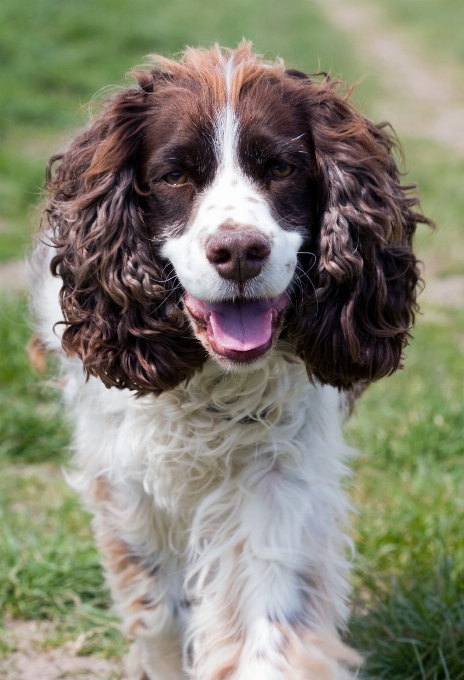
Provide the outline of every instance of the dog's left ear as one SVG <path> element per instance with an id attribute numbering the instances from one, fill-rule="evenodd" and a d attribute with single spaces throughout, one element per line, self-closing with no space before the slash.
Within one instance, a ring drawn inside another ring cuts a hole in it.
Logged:
<path id="1" fill-rule="evenodd" d="M 347 101 L 336 93 L 335 86 L 327 80 L 320 85 L 309 85 L 305 102 L 317 165 L 319 229 L 316 247 L 316 265 L 307 272 L 311 278 L 297 307 L 296 315 L 289 328 L 289 334 L 298 354 L 306 363 L 309 375 L 324 383 L 348 390 L 359 381 L 368 383 L 390 374 L 401 366 L 402 353 L 407 342 L 417 309 L 416 288 L 419 278 L 417 261 L 412 251 L 412 239 L 418 222 L 432 223 L 413 209 L 419 201 L 408 193 L 415 185 L 401 186 L 399 172 L 392 154 L 398 144 L 387 124 L 375 125 L 356 111 Z"/>

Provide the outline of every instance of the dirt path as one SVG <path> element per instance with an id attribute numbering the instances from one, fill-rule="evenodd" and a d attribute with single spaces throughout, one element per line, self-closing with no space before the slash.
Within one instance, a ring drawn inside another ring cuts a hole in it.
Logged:
<path id="1" fill-rule="evenodd" d="M 0 293 L 16 292 L 27 288 L 27 267 L 24 259 L 20 259 L 5 263 L 0 264 Z"/>
<path id="2" fill-rule="evenodd" d="M 428 138 L 444 145 L 459 155 L 464 155 L 464 88 L 458 84 L 463 82 L 464 72 L 457 66 L 440 64 L 421 52 L 419 46 L 415 44 L 404 30 L 391 24 L 382 8 L 365 0 L 317 0 L 332 23 L 348 35 L 363 64 L 369 65 L 366 75 L 375 75 L 383 90 L 376 107 L 382 119 L 390 120 L 399 133 L 414 137 Z M 431 276 L 426 282 L 426 287 L 420 298 L 420 302 L 447 307 L 464 307 L 464 274 L 442 279 Z M 434 270 L 433 262 L 424 257 L 426 273 Z"/>
<path id="3" fill-rule="evenodd" d="M 96 656 L 78 656 L 79 639 L 69 645 L 53 649 L 43 649 L 43 641 L 47 626 L 46 622 L 39 623 L 32 621 L 13 621 L 8 624 L 9 638 L 16 648 L 13 653 L 0 660 L 0 679 L 5 680 L 63 680 L 67 678 L 75 680 L 121 680 L 123 676 L 122 664 L 116 661 L 112 661 Z"/>
<path id="4" fill-rule="evenodd" d="M 403 29 L 392 25 L 381 7 L 365 0 L 317 0 L 330 20 L 335 26 L 348 34 L 355 50 L 367 68 L 366 75 L 375 74 L 385 93 L 377 104 L 384 118 L 391 119 L 397 131 L 413 136 L 428 137 L 446 145 L 464 155 L 464 88 L 458 84 L 463 82 L 464 72 L 450 63 L 444 65 L 424 54 Z"/>

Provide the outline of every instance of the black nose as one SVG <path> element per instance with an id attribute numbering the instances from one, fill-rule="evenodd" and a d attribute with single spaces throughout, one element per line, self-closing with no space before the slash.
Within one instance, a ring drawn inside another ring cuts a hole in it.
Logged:
<path id="1" fill-rule="evenodd" d="M 228 231 L 219 231 L 209 239 L 206 248 L 206 257 L 223 278 L 243 282 L 256 276 L 260 273 L 264 263 L 271 251 L 270 245 L 266 237 L 256 230 L 246 230 L 234 232 Z"/>

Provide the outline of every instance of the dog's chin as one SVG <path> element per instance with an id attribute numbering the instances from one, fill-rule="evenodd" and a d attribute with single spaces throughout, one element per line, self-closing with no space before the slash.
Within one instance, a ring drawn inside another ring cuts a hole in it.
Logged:
<path id="1" fill-rule="evenodd" d="M 184 310 L 190 321 L 193 332 L 212 358 L 227 371 L 242 372 L 258 369 L 264 365 L 271 355 L 282 328 L 282 324 L 289 298 L 286 292 L 275 298 L 225 300 L 221 302 L 211 302 L 203 301 L 187 293 L 184 299 Z"/>

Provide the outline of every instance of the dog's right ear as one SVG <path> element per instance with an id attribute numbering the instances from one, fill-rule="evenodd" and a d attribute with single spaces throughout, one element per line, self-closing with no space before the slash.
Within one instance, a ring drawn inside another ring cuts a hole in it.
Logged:
<path id="1" fill-rule="evenodd" d="M 121 91 L 108 101 L 92 125 L 73 141 L 66 152 L 52 158 L 48 166 L 46 187 L 49 193 L 47 208 L 50 237 L 57 250 L 51 264 L 52 273 L 63 279 L 60 297 L 65 327 L 62 338 L 65 353 L 79 356 L 88 375 L 98 375 L 106 385 L 156 393 L 173 387 L 190 376 L 205 360 L 204 352 L 193 336 L 176 302 L 179 294 L 172 276 L 168 275 L 153 242 L 147 235 L 140 199 L 142 192 L 138 180 L 142 142 L 152 109 L 155 89 L 170 79 L 169 73 L 155 70 L 136 72 L 139 86 Z M 59 162 L 56 172 L 51 172 L 54 162 Z"/>

